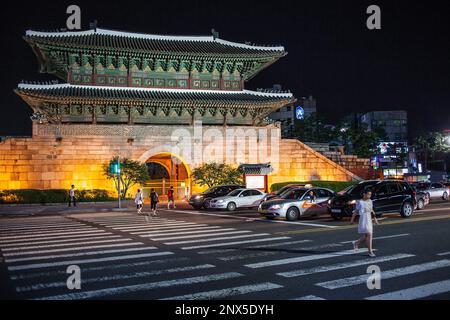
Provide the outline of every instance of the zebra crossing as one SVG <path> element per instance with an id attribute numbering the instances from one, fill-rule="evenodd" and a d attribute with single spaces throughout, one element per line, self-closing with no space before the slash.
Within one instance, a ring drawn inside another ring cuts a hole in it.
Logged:
<path id="1" fill-rule="evenodd" d="M 139 237 L 162 243 L 166 245 L 179 247 L 183 250 L 194 250 L 198 249 L 234 246 L 244 244 L 272 242 L 274 241 L 292 239 L 289 237 L 275 237 L 268 233 L 264 232 L 258 233 L 251 230 L 245 230 L 202 223 L 191 222 L 187 221 L 155 217 L 145 217 L 128 214 L 112 217 L 107 215 L 99 217 L 84 218 L 84 221 L 117 231 L 125 232 Z"/>
<path id="2" fill-rule="evenodd" d="M 267 232 L 256 232 L 251 230 L 162 218 L 151 219 L 147 222 L 145 217 L 123 214 L 100 214 L 81 216 L 77 219 L 54 217 L 0 220 L 0 249 L 2 258 L 17 298 L 50 300 L 63 299 L 112 299 L 135 298 L 170 300 L 245 299 L 335 300 L 341 292 L 354 292 L 358 299 L 378 300 L 431 298 L 436 295 L 450 295 L 450 260 L 440 252 L 422 259 L 411 253 L 405 252 L 384 254 L 380 251 L 376 258 L 368 258 L 366 250 L 350 251 L 348 241 L 333 243 L 317 243 L 310 239 L 274 236 Z M 381 270 L 382 290 L 368 290 L 366 286 L 368 275 L 366 271 L 369 265 L 378 265 Z M 67 286 L 67 266 L 78 265 L 81 270 L 81 290 L 69 290 Z M 380 246 L 394 236 L 378 237 Z M 415 276 L 426 273 L 433 275 L 421 281 Z"/>

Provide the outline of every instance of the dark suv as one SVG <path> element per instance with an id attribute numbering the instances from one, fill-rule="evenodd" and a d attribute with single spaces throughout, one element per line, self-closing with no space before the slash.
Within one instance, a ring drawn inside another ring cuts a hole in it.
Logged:
<path id="1" fill-rule="evenodd" d="M 328 202 L 329 212 L 333 218 L 337 220 L 351 216 L 356 205 L 356 201 L 362 198 L 362 195 L 365 189 L 370 188 L 372 192 L 372 197 L 375 213 L 380 217 L 382 213 L 395 212 L 399 212 L 403 218 L 407 218 L 412 215 L 416 204 L 416 193 L 408 183 L 400 181 L 372 181 L 363 181 L 340 192 Z"/>
<path id="2" fill-rule="evenodd" d="M 221 186 L 216 186 L 209 189 L 200 194 L 192 195 L 189 200 L 189 204 L 196 210 L 204 208 L 209 208 L 209 201 L 216 198 L 224 196 L 237 189 L 244 189 L 247 187 L 240 185 L 219 185 Z"/>

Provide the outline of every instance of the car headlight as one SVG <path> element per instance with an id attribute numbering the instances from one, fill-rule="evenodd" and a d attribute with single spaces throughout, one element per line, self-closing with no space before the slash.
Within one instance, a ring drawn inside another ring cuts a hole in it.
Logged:
<path id="1" fill-rule="evenodd" d="M 223 200 L 217 200 L 217 203 L 223 203 L 225 201 Z"/>
<path id="2" fill-rule="evenodd" d="M 280 205 L 273 205 L 269 207 L 269 210 L 277 210 L 282 208 L 282 206 Z"/>
<path id="3" fill-rule="evenodd" d="M 347 204 L 350 205 L 355 205 L 356 204 L 356 200 L 350 200 L 352 201 L 348 201 Z"/>
<path id="4" fill-rule="evenodd" d="M 198 195 L 194 197 L 196 198 L 194 199 L 198 199 L 197 200 L 202 198 L 202 196 Z"/>
<path id="5" fill-rule="evenodd" d="M 331 198 L 329 201 L 328 199 L 328 203 L 330 206 L 332 202 Z"/>

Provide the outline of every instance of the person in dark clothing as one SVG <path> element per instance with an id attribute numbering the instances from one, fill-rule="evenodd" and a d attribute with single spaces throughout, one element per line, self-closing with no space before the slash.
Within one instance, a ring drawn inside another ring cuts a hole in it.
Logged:
<path id="1" fill-rule="evenodd" d="M 173 186 L 171 186 L 168 192 L 168 200 L 167 209 L 170 209 L 170 205 L 172 202 L 173 206 L 173 210 L 174 209 L 176 208 L 174 200 L 174 190 Z"/>
<path id="2" fill-rule="evenodd" d="M 74 185 L 72 185 L 70 190 L 69 191 L 69 201 L 68 206 L 71 207 L 72 202 L 75 208 L 77 206 L 76 203 L 75 192 Z"/>
<path id="3" fill-rule="evenodd" d="M 157 203 L 159 202 L 159 198 L 157 193 L 156 193 L 155 189 L 151 189 L 150 197 L 151 209 L 151 215 L 153 216 L 157 216 Z"/>

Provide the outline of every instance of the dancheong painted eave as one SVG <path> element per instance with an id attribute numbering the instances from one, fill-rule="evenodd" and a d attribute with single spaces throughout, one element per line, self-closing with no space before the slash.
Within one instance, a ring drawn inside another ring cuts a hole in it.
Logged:
<path id="1" fill-rule="evenodd" d="M 25 35 L 25 39 L 39 43 L 51 45 L 61 45 L 69 47 L 98 48 L 116 48 L 132 50 L 155 52 L 188 53 L 198 53 L 228 55 L 271 55 L 282 56 L 286 54 L 284 46 L 261 46 L 238 43 L 225 40 L 211 36 L 172 36 L 145 34 L 119 31 L 97 28 L 91 30 L 81 31 L 47 32 L 28 30 Z"/>

